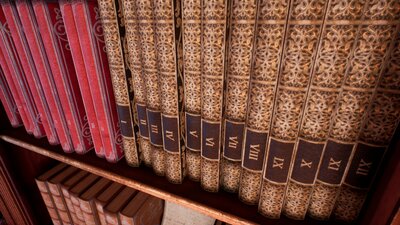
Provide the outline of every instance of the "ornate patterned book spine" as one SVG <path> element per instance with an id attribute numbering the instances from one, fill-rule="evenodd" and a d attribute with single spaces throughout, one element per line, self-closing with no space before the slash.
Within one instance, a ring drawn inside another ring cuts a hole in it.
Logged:
<path id="1" fill-rule="evenodd" d="M 90 1 L 78 0 L 72 2 L 72 9 L 79 38 L 82 53 L 86 70 L 87 79 L 93 83 L 89 85 L 93 100 L 96 104 L 96 113 L 105 152 L 105 158 L 110 162 L 115 162 L 123 157 L 122 137 L 120 131 L 117 112 L 110 74 L 105 47 L 105 43 L 103 37 L 102 26 L 96 1 Z"/>
<path id="2" fill-rule="evenodd" d="M 53 224 L 57 225 L 62 224 L 61 220 L 59 216 L 54 202 L 50 192 L 49 191 L 45 181 L 35 180 L 41 195 L 48 211 L 50 216 L 53 223 Z"/>
<path id="3" fill-rule="evenodd" d="M 100 224 L 100 221 L 98 217 L 96 207 L 94 201 L 95 200 L 84 201 L 81 199 L 79 199 L 80 205 L 85 223 L 89 225 L 93 225 Z"/>
<path id="4" fill-rule="evenodd" d="M 202 0 L 202 29 L 201 33 L 202 43 L 202 65 L 201 85 L 202 89 L 201 134 L 201 185 L 205 190 L 216 193 L 219 189 L 219 175 L 221 139 L 221 128 L 223 104 L 225 64 L 225 48 L 228 0 Z"/>
<path id="5" fill-rule="evenodd" d="M 17 21 L 19 16 L 20 22 L 15 23 L 22 26 L 18 28 L 21 36 L 24 34 L 26 38 L 25 48 L 28 48 L 31 54 L 33 60 L 31 62 L 36 69 L 37 74 L 40 80 L 45 96 L 54 124 L 54 126 L 63 148 L 67 152 L 74 152 L 74 140 L 70 134 L 68 124 L 62 107 L 62 103 L 57 92 L 55 81 L 53 77 L 41 37 L 37 28 L 38 26 L 30 3 L 22 0 L 15 1 L 16 11 L 14 7 L 13 18 L 12 20 Z"/>
<path id="6" fill-rule="evenodd" d="M 30 90 L 29 74 L 23 72 L 21 66 L 30 67 L 34 65 L 25 65 L 29 63 L 25 57 L 24 47 L 18 38 L 18 32 L 20 29 L 19 19 L 14 20 L 10 11 L 14 12 L 15 9 L 9 1 L 1 1 L 1 5 L 3 9 L 1 16 L 1 23 L 5 25 L 1 27 L 1 45 L 2 53 L 4 57 L 3 63 L 8 65 L 2 65 L 4 70 L 8 69 L 11 73 L 5 73 L 7 81 L 11 86 L 13 82 L 13 85 L 18 88 L 14 97 L 18 96 L 17 101 L 20 102 L 23 114 L 23 122 L 28 133 L 33 134 L 37 137 L 42 137 L 43 135 L 44 124 L 48 125 L 47 119 L 38 112 L 37 109 L 41 105 L 36 106 L 33 101 L 35 96 L 33 96 L 36 92 Z M 57 144 L 57 138 L 54 133 L 49 133 L 49 142 Z M 47 125 L 46 128 L 51 129 Z M 25 38 L 23 35 L 21 38 Z"/>
<path id="7" fill-rule="evenodd" d="M 153 1 L 139 0 L 136 3 L 137 15 L 139 26 L 139 34 L 141 46 L 142 60 L 144 80 L 146 85 L 146 99 L 147 109 L 146 109 L 151 147 L 151 162 L 155 173 L 162 176 L 165 175 L 165 154 L 163 148 L 161 117 L 161 104 L 160 85 L 158 81 L 158 72 L 157 70 L 158 66 L 155 42 L 155 32 L 153 11 L 154 7 Z"/>
<path id="8" fill-rule="evenodd" d="M 90 125 L 90 132 L 91 136 L 97 156 L 104 158 L 104 150 L 101 138 L 97 119 L 96 118 L 96 112 L 95 112 L 93 99 L 89 87 L 89 82 L 87 78 L 85 67 L 82 54 L 79 43 L 79 39 L 77 33 L 73 16 L 72 8 L 70 2 L 66 0 L 62 0 L 55 4 L 59 6 L 59 12 L 56 5 L 54 8 L 55 13 L 61 13 L 61 15 L 57 14 L 56 18 L 58 19 L 54 26 L 60 29 L 64 26 L 65 32 L 68 39 L 68 45 L 70 48 L 74 68 L 76 72 L 78 84 L 86 113 L 88 122 Z"/>
<path id="9" fill-rule="evenodd" d="M 149 137 L 148 123 L 146 109 L 147 108 L 146 101 L 146 90 L 144 72 L 142 68 L 143 58 L 140 46 L 141 46 L 139 34 L 139 26 L 135 1 L 131 0 L 123 0 L 123 8 L 125 24 L 127 48 L 128 54 L 128 63 L 132 76 L 131 84 L 134 91 L 134 102 L 136 111 L 137 119 L 135 120 L 139 128 L 139 148 L 141 151 L 142 160 L 146 166 L 151 166 L 151 147 Z"/>
<path id="10" fill-rule="evenodd" d="M 400 73 L 399 69 L 400 53 L 399 37 L 400 27 L 399 21 L 400 9 L 393 2 L 389 1 L 383 5 L 377 1 L 371 1 L 367 3 L 365 15 L 365 24 L 361 24 L 361 35 L 354 56 L 352 64 L 351 72 L 358 68 L 357 73 L 350 73 L 350 78 L 348 82 L 357 81 L 357 85 L 361 85 L 370 96 L 375 85 L 375 91 L 368 109 L 367 118 L 357 126 L 361 130 L 358 134 L 358 138 L 353 151 L 351 161 L 348 163 L 346 175 L 338 177 L 342 180 L 340 189 L 321 182 L 324 187 L 337 197 L 336 206 L 333 213 L 336 219 L 347 221 L 352 221 L 356 219 L 365 200 L 369 188 L 376 174 L 387 147 L 391 140 L 400 120 Z M 360 68 L 366 69 L 360 71 Z M 364 54 L 367 52 L 371 54 Z"/>
<path id="11" fill-rule="evenodd" d="M 127 79 L 131 74 L 125 67 L 124 63 L 125 61 L 121 41 L 119 23 L 117 14 L 117 10 L 121 12 L 122 6 L 117 3 L 120 1 L 108 0 L 98 0 L 103 29 L 104 31 L 104 39 L 106 43 L 107 53 L 110 71 L 110 72 L 119 119 L 119 123 L 121 128 L 122 140 L 124 150 L 126 159 L 129 165 L 134 166 L 139 166 L 140 164 L 139 154 L 136 145 L 135 134 L 133 120 L 133 115 L 131 105 L 132 96 L 130 96 Z M 124 34 L 124 29 L 120 31 Z"/>
<path id="12" fill-rule="evenodd" d="M 71 201 L 73 205 L 76 217 L 79 222 L 79 224 L 86 224 L 86 221 L 84 219 L 83 213 L 81 209 L 78 196 L 72 195 L 70 194 Z"/>
<path id="13" fill-rule="evenodd" d="M 262 172 L 266 149 L 266 145 L 270 132 L 273 108 L 275 99 L 275 95 L 281 61 L 289 7 L 290 1 L 267 1 L 263 0 L 259 2 L 257 24 L 255 37 L 254 56 L 251 74 L 249 95 L 244 142 L 244 152 L 242 158 L 242 170 L 239 191 L 239 198 L 243 201 L 249 204 L 256 204 L 259 198 L 262 176 Z"/>
<path id="14" fill-rule="evenodd" d="M 74 146 L 75 152 L 82 154 L 90 150 L 93 146 L 93 142 L 91 138 L 89 125 L 78 84 L 76 73 L 74 67 L 70 49 L 65 30 L 62 20 L 58 2 L 46 2 L 43 0 L 32 1 L 32 9 L 27 2 L 23 2 L 20 8 L 24 7 L 24 11 L 30 11 L 34 10 L 38 26 L 45 50 L 48 56 L 50 68 L 54 78 L 58 94 L 61 101 L 63 110 Z"/>
<path id="15" fill-rule="evenodd" d="M 182 1 L 182 30 L 183 52 L 184 81 L 185 129 L 186 167 L 188 176 L 191 180 L 200 181 L 200 167 L 201 157 L 200 153 L 201 149 L 201 56 L 202 52 L 201 45 L 201 22 L 201 0 L 193 0 L 191 1 Z"/>
<path id="16" fill-rule="evenodd" d="M 296 147 L 298 134 L 303 114 L 308 93 L 309 93 L 312 73 L 318 47 L 326 9 L 327 5 L 327 1 L 313 1 L 307 2 L 299 0 L 290 1 L 290 7 L 284 47 L 279 77 L 273 116 L 268 144 L 268 148 L 264 172 L 264 176 L 263 185 L 259 207 L 259 211 L 265 215 L 272 218 L 279 218 L 288 179 L 292 164 L 299 162 L 293 158 Z M 269 195 L 270 192 L 274 192 L 274 195 Z M 304 7 L 306 3 L 310 7 Z M 313 163 L 318 165 L 318 161 Z"/>
<path id="17" fill-rule="evenodd" d="M 181 105 L 179 92 L 182 84 L 181 75 L 178 64 L 177 50 L 179 42 L 175 34 L 180 35 L 179 24 L 175 25 L 179 18 L 180 4 L 175 5 L 175 0 L 154 0 L 154 10 L 153 10 L 155 22 L 154 30 L 157 49 L 158 69 L 158 76 L 160 88 L 162 120 L 163 146 L 165 153 L 165 174 L 167 179 L 173 183 L 181 183 L 183 179 L 182 160 L 181 137 L 180 121 L 179 117 Z"/>
<path id="18" fill-rule="evenodd" d="M 0 69 L 0 101 L 1 101 L 6 112 L 6 114 L 10 122 L 13 127 L 18 127 L 22 125 L 22 122 L 18 108 L 12 96 L 11 90 L 7 84 L 4 74 L 3 70 Z"/>
<path id="19" fill-rule="evenodd" d="M 243 141 L 247 108 L 247 101 L 249 88 L 251 69 L 251 64 L 253 56 L 252 52 L 254 39 L 257 8 L 257 0 L 233 0 L 230 4 L 230 18 L 229 27 L 230 31 L 228 39 L 229 41 L 227 55 L 225 107 L 224 120 L 223 156 L 221 158 L 221 184 L 222 188 L 230 192 L 238 192 L 240 180 L 242 152 L 243 150 Z"/>
<path id="20" fill-rule="evenodd" d="M 62 196 L 64 199 L 67 212 L 69 214 L 70 218 L 70 224 L 80 224 L 80 220 L 78 218 L 76 214 L 74 205 L 72 202 L 70 194 L 67 188 L 61 186 Z"/>

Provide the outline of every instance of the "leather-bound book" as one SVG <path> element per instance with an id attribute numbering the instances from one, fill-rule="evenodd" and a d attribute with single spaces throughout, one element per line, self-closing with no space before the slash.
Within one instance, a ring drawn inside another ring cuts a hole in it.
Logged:
<path id="1" fill-rule="evenodd" d="M 44 202 L 46 206 L 53 223 L 54 225 L 62 224 L 62 221 L 57 211 L 54 200 L 50 192 L 47 184 L 45 182 L 55 176 L 61 172 L 66 168 L 67 168 L 67 164 L 61 163 L 59 164 L 38 177 L 35 180 Z"/>
<path id="2" fill-rule="evenodd" d="M 130 71 L 125 66 L 125 61 L 121 35 L 126 34 L 123 28 L 122 15 L 122 5 L 120 5 L 121 1 L 107 0 L 97 0 L 99 5 L 100 13 L 106 46 L 111 78 L 118 113 L 124 151 L 126 159 L 129 165 L 134 166 L 140 166 L 140 161 L 139 154 L 137 149 L 133 119 L 133 109 L 131 105 L 132 97 L 133 97 L 129 90 L 128 80 L 131 76 Z"/>
<path id="3" fill-rule="evenodd" d="M 126 43 L 128 55 L 128 63 L 132 78 L 131 82 L 131 86 L 134 91 L 134 104 L 136 117 L 135 120 L 139 129 L 138 141 L 143 163 L 147 166 L 151 167 L 151 147 L 149 139 L 148 121 L 147 117 L 146 90 L 146 86 L 144 72 L 142 62 L 143 64 L 143 55 L 141 51 L 141 45 L 139 33 L 139 26 L 135 1 L 131 0 L 123 0 L 123 2 L 126 38 Z M 127 160 L 130 156 L 126 156 Z"/>
<path id="4" fill-rule="evenodd" d="M 239 198 L 243 201 L 249 204 L 257 204 L 260 194 L 261 184 L 263 176 L 263 168 L 266 152 L 268 148 L 268 139 L 271 133 L 272 120 L 273 114 L 276 89 L 277 91 L 278 78 L 281 68 L 285 37 L 287 28 L 287 20 L 290 1 L 270 1 L 260 0 L 258 7 L 258 16 L 255 31 L 255 39 L 253 57 L 253 64 L 251 69 L 250 84 L 248 95 L 248 104 L 243 145 L 241 180 L 239 190 Z M 284 195 L 284 191 L 278 194 Z M 282 197 L 278 195 L 277 198 Z"/>
<path id="5" fill-rule="evenodd" d="M 146 109 L 150 143 L 151 143 L 151 162 L 153 169 L 156 174 L 161 176 L 165 175 L 165 153 L 163 149 L 163 143 L 161 119 L 161 106 L 160 85 L 158 79 L 158 69 L 157 51 L 155 39 L 154 17 L 153 13 L 154 5 L 154 1 L 138 0 L 136 4 L 137 15 L 141 50 L 144 79 L 146 87 L 146 103 L 147 107 Z"/>
<path id="6" fill-rule="evenodd" d="M 253 56 L 253 51 L 255 28 L 257 13 L 257 5 L 258 1 L 254 0 L 236 1 L 234 0 L 230 2 L 230 19 L 229 17 L 230 30 L 228 36 L 228 46 L 226 54 L 226 78 L 224 123 L 223 154 L 221 158 L 221 185 L 223 189 L 229 192 L 238 192 L 240 180 L 242 152 L 243 150 L 244 132 L 247 108 L 251 69 Z"/>
<path id="7" fill-rule="evenodd" d="M 82 210 L 81 210 L 79 198 L 80 194 L 81 194 L 93 185 L 99 178 L 98 176 L 93 174 L 90 174 L 87 176 L 79 182 L 69 190 L 69 194 L 74 208 L 75 214 L 79 222 L 79 224 L 85 224 L 85 221 Z"/>
<path id="8" fill-rule="evenodd" d="M 35 66 L 37 74 L 40 80 L 41 86 L 45 95 L 46 101 L 49 107 L 52 119 L 63 150 L 67 152 L 73 152 L 74 150 L 73 140 L 69 134 L 69 130 L 67 122 L 57 90 L 54 78 L 51 71 L 49 62 L 43 44 L 35 17 L 32 7 L 29 2 L 21 0 L 22 1 L 15 1 L 16 9 L 13 7 L 12 17 L 15 22 L 19 16 L 20 21 L 19 34 L 20 35 L 24 34 L 26 38 L 24 45 L 27 52 L 29 48 L 33 60 L 29 62 Z"/>
<path id="9" fill-rule="evenodd" d="M 50 130 L 49 124 L 43 111 L 37 111 L 41 108 L 40 102 L 35 102 L 35 99 L 38 97 L 35 92 L 36 88 L 32 79 L 31 68 L 36 76 L 36 71 L 33 64 L 29 64 L 32 59 L 28 48 L 25 44 L 26 40 L 24 35 L 21 31 L 19 18 L 13 3 L 6 1 L 2 1 L 1 6 L 3 10 L 0 14 L 1 23 L 2 25 L 0 35 L 0 46 L 2 53 L 1 60 L 0 62 L 5 73 L 6 79 L 11 88 L 15 87 L 16 89 L 12 91 L 15 99 L 20 105 L 22 114 L 21 114 L 25 128 L 27 132 L 39 138 L 45 135 L 44 129 L 46 126 L 47 135 L 49 135 L 48 139 L 50 143 L 57 144 L 57 137 L 54 130 Z M 40 80 L 35 80 L 40 88 Z M 43 120 L 45 121 L 42 123 L 38 123 Z"/>
<path id="10" fill-rule="evenodd" d="M 80 206 L 83 216 L 85 223 L 89 225 L 93 225 L 100 224 L 100 220 L 98 216 L 96 207 L 95 202 L 95 198 L 100 194 L 113 183 L 109 180 L 104 178 L 101 178 L 101 179 L 91 186 L 90 188 L 80 195 L 79 200 Z"/>
<path id="11" fill-rule="evenodd" d="M 97 212 L 97 215 L 101 225 L 107 225 L 107 224 L 104 212 L 104 207 L 116 197 L 124 187 L 123 185 L 114 182 L 106 189 L 99 195 L 97 196 L 95 200 L 95 204 Z"/>
<path id="12" fill-rule="evenodd" d="M 104 211 L 104 213 L 107 225 L 111 225 L 120 224 L 119 216 L 118 214 L 129 202 L 138 192 L 138 191 L 128 187 L 124 187 L 107 205 L 103 207 Z"/>
<path id="13" fill-rule="evenodd" d="M 200 153 L 201 149 L 201 56 L 202 52 L 201 45 L 201 23 L 201 0 L 195 0 L 190 2 L 182 1 L 182 40 L 183 44 L 182 48 L 183 52 L 184 94 L 185 116 L 185 124 L 186 170 L 188 178 L 195 181 L 200 181 L 201 167 L 200 169 L 201 155 Z"/>
<path id="14" fill-rule="evenodd" d="M 78 169 L 74 167 L 68 167 L 59 174 L 51 178 L 46 181 L 49 191 L 54 201 L 55 207 L 60 217 L 62 223 L 70 224 L 73 222 L 70 214 L 68 210 L 67 204 L 64 197 L 63 196 L 61 188 L 61 183 L 67 180 L 73 176 L 78 173 Z"/>
<path id="15" fill-rule="evenodd" d="M 177 24 L 178 20 L 180 21 L 180 16 L 179 11 L 180 5 L 176 5 L 177 1 L 171 0 L 155 0 L 153 11 L 154 17 L 155 37 L 157 49 L 158 67 L 158 79 L 160 90 L 161 107 L 162 117 L 161 124 L 162 122 L 163 145 L 165 157 L 164 161 L 165 165 L 165 175 L 168 180 L 173 183 L 182 183 L 184 176 L 182 157 L 181 140 L 181 127 L 180 114 L 182 106 L 180 99 L 183 99 L 180 93 L 183 90 L 181 76 L 178 61 L 178 51 L 180 47 L 180 42 L 176 41 L 176 34 L 179 34 L 179 30 L 180 24 Z"/>
<path id="16" fill-rule="evenodd" d="M 87 76 L 85 66 L 83 62 L 83 57 L 80 46 L 77 32 L 73 15 L 72 8 L 70 1 L 62 0 L 58 2 L 60 3 L 52 4 L 50 2 L 48 7 L 54 7 L 54 11 L 58 13 L 57 5 L 59 5 L 60 12 L 62 16 L 62 21 L 58 21 L 57 25 L 62 29 L 63 24 L 68 41 L 68 45 L 70 49 L 72 58 L 72 63 L 75 69 L 76 74 L 84 107 L 87 117 L 88 122 L 90 125 L 89 127 L 95 150 L 97 156 L 104 158 L 104 149 L 102 141 L 100 134 L 96 113 L 94 106 L 94 100 L 90 91 L 89 85 L 89 81 Z"/>
<path id="17" fill-rule="evenodd" d="M 164 210 L 164 202 L 163 200 L 156 197 L 150 196 L 143 204 L 138 211 L 134 217 L 135 221 L 134 225 L 139 224 L 161 224 L 162 222 L 162 218 Z"/>
<path id="18" fill-rule="evenodd" d="M 113 91 L 109 66 L 105 49 L 105 45 L 102 24 L 100 19 L 99 10 L 96 1 L 81 1 L 72 1 L 71 5 L 80 46 L 86 71 L 87 79 L 90 83 L 89 87 L 92 95 L 93 101 L 96 105 L 95 109 L 106 158 L 108 162 L 116 162 L 124 156 L 123 151 L 122 138 L 120 130 L 114 94 Z M 89 88 L 85 86 L 80 88 Z"/>
<path id="19" fill-rule="evenodd" d="M 38 28 L 49 63 L 50 68 L 55 82 L 57 91 L 67 123 L 74 148 L 77 153 L 82 154 L 92 149 L 93 143 L 90 133 L 90 124 L 84 108 L 82 97 L 80 91 L 69 44 L 66 34 L 58 2 L 52 1 L 36 0 L 32 2 L 32 8 L 30 6 L 28 2 L 23 2 L 19 3 L 19 7 L 20 13 L 28 13 L 33 20 L 32 9 L 35 14 Z"/>
<path id="20" fill-rule="evenodd" d="M 201 69 L 202 67 L 201 81 L 202 93 L 201 97 L 202 101 L 201 118 L 201 185 L 205 190 L 216 193 L 219 189 L 220 160 L 221 140 L 221 134 L 224 86 L 225 62 L 225 48 L 228 0 L 202 0 L 202 24 L 201 45 L 203 50 L 202 55 L 202 60 Z"/>
<path id="21" fill-rule="evenodd" d="M 357 128 L 358 137 L 355 142 L 351 158 L 347 163 L 346 174 L 323 173 L 321 168 L 319 178 L 322 182 L 317 183 L 312 199 L 311 205 L 326 201 L 320 196 L 327 192 L 329 197 L 335 195 L 337 199 L 333 211 L 334 218 L 348 222 L 355 221 L 365 201 L 367 194 L 378 171 L 379 166 L 391 141 L 400 121 L 400 85 L 399 81 L 400 37 L 400 25 L 393 22 L 399 20 L 399 8 L 387 2 L 383 5 L 377 1 L 367 2 L 364 19 L 365 23 L 360 26 L 360 35 L 351 65 L 348 83 L 358 87 L 359 93 L 354 93 L 355 99 L 353 104 L 346 104 L 346 107 L 358 112 L 359 108 L 364 109 L 365 116 L 361 123 L 354 123 L 345 127 Z M 366 96 L 372 97 L 367 109 L 354 104 L 362 99 L 369 100 Z M 329 185 L 332 183 L 322 181 L 325 178 L 334 178 L 341 185 Z M 322 213 L 330 213 L 332 209 L 332 204 L 323 204 L 326 210 Z M 373 9 L 383 7 L 387 9 L 384 13 L 379 13 Z M 366 65 L 362 63 L 366 60 L 375 59 Z M 348 131 L 343 134 L 349 135 L 354 133 Z M 362 65 L 362 71 L 358 65 Z M 313 212 L 314 216 L 319 215 Z"/>
<path id="22" fill-rule="evenodd" d="M 146 201 L 146 200 L 151 197 L 147 194 L 142 192 L 138 192 L 130 201 L 119 213 L 119 217 L 121 224 L 122 225 L 130 225 L 141 224 L 135 222 L 135 217 L 136 217 L 139 210 Z M 150 210 L 154 212 L 154 209 Z M 154 216 L 149 216 L 152 217 Z"/>
<path id="23" fill-rule="evenodd" d="M 7 83 L 3 70 L 0 69 L 0 100 L 2 103 L 8 118 L 12 127 L 18 127 L 22 125 L 22 122 L 19 110 L 17 105 L 12 95 L 10 88 Z"/>
<path id="24" fill-rule="evenodd" d="M 86 177 L 89 173 L 85 171 L 80 171 L 67 180 L 63 182 L 60 184 L 62 192 L 62 196 L 67 207 L 71 220 L 74 224 L 80 224 L 80 220 L 77 218 L 77 214 L 76 214 L 74 205 L 73 205 L 69 191 L 72 187 L 73 187 L 81 180 Z"/>

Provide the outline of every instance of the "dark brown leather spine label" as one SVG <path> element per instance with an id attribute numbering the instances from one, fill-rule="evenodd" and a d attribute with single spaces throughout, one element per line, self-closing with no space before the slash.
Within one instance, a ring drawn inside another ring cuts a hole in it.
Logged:
<path id="1" fill-rule="evenodd" d="M 200 151 L 201 149 L 201 115 L 195 115 L 187 113 L 185 115 L 186 121 L 186 146 L 189 150 L 196 151 Z"/>
<path id="2" fill-rule="evenodd" d="M 335 185 L 340 184 L 342 179 L 351 154 L 352 150 L 354 146 L 353 144 L 348 144 L 338 143 L 332 140 L 328 140 L 325 149 L 321 164 L 319 170 L 318 179 L 323 182 Z"/>
<path id="3" fill-rule="evenodd" d="M 223 153 L 226 158 L 236 161 L 240 161 L 242 156 L 243 141 L 244 131 L 244 123 L 238 123 L 226 120 L 225 123 L 225 127 L 224 148 Z"/>
<path id="4" fill-rule="evenodd" d="M 288 177 L 290 165 L 292 159 L 294 147 L 294 143 L 280 142 L 282 141 L 276 140 L 271 138 L 269 144 L 269 149 L 267 161 L 266 169 L 264 173 L 264 178 L 278 183 L 286 183 Z"/>
<path id="5" fill-rule="evenodd" d="M 163 143 L 162 136 L 161 117 L 161 113 L 157 111 L 154 111 L 147 109 L 147 115 L 149 126 L 150 140 L 151 144 L 156 145 L 154 146 L 162 147 Z"/>
<path id="6" fill-rule="evenodd" d="M 179 128 L 178 130 L 179 122 L 178 118 L 173 117 L 169 117 L 164 115 L 162 117 L 163 138 L 164 149 L 171 152 L 178 153 L 179 153 L 180 147 Z"/>
<path id="7" fill-rule="evenodd" d="M 121 130 L 121 134 L 125 137 L 133 137 L 132 120 L 130 109 L 130 106 L 128 105 L 117 105 L 117 112 L 119 117 L 119 121 Z"/>
<path id="8" fill-rule="evenodd" d="M 206 158 L 212 160 L 218 160 L 219 158 L 220 144 L 220 129 L 221 124 L 219 123 L 214 123 L 203 120 L 201 125 L 202 127 L 202 142 L 201 155 Z"/>
<path id="9" fill-rule="evenodd" d="M 349 168 L 348 172 L 345 179 L 345 183 L 355 187 L 362 188 L 368 188 L 371 183 L 386 149 L 385 147 L 381 147 L 368 145 L 361 143 L 356 145 L 356 149 Z"/>
<path id="10" fill-rule="evenodd" d="M 146 107 L 147 106 L 138 104 L 136 105 L 137 111 L 138 119 L 140 135 L 143 137 L 148 138 L 149 136 L 148 120 L 147 119 Z"/>
<path id="11" fill-rule="evenodd" d="M 243 162 L 243 167 L 244 167 L 250 170 L 257 171 L 262 171 L 263 163 L 265 155 L 267 138 L 267 133 L 253 131 L 248 129 L 246 129 Z"/>
<path id="12" fill-rule="evenodd" d="M 324 143 L 318 144 L 309 142 L 299 139 L 298 146 L 293 167 L 291 178 L 301 183 L 308 184 L 313 184 L 315 179 L 319 164 L 324 146 Z"/>

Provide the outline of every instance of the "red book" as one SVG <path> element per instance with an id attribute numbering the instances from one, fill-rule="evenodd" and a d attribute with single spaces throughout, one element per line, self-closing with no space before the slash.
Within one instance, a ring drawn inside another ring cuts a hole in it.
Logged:
<path id="1" fill-rule="evenodd" d="M 9 31 L 7 26 L 2 26 L 0 34 L 0 48 L 2 52 L 1 61 L 5 76 L 8 83 L 11 87 L 12 92 L 14 93 L 14 97 L 21 105 L 21 112 L 24 112 L 23 117 L 22 117 L 26 130 L 30 133 L 39 138 L 44 136 L 44 132 L 43 121 L 45 119 L 38 111 L 36 106 L 33 101 L 33 97 L 31 92 L 28 86 L 28 82 L 24 74 L 21 69 L 21 61 L 20 61 Z M 5 15 L 1 11 L 0 16 L 1 24 L 7 24 Z"/>
<path id="2" fill-rule="evenodd" d="M 79 0 L 71 2 L 80 44 L 86 70 L 87 77 L 91 82 L 90 89 L 94 102 L 96 102 L 96 113 L 99 124 L 102 139 L 105 152 L 106 159 L 111 162 L 115 162 L 123 157 L 122 138 L 119 127 L 119 124 L 114 95 L 112 87 L 111 79 L 105 47 L 102 28 L 98 7 L 96 1 L 89 1 Z"/>
<path id="3" fill-rule="evenodd" d="M 17 11 L 18 9 L 21 27 L 17 27 L 21 31 L 20 36 L 25 34 L 26 38 L 25 47 L 29 49 L 33 60 L 30 62 L 34 64 L 42 86 L 50 111 L 61 145 L 65 152 L 74 152 L 72 141 L 69 132 L 67 124 L 61 104 L 61 100 L 59 99 L 55 83 L 43 45 L 36 23 L 32 8 L 24 1 L 16 1 L 16 8 L 11 4 L 7 4 L 12 12 L 6 13 L 7 21 L 11 20 L 18 21 L 18 15 Z"/>
<path id="4" fill-rule="evenodd" d="M 25 110 L 21 102 L 20 92 L 17 89 L 12 78 L 9 75 L 11 74 L 4 56 L 1 50 L 0 52 L 0 64 L 4 73 L 3 73 L 5 81 L 5 86 L 6 84 L 9 88 L 11 92 L 12 97 L 15 102 L 18 111 L 19 111 L 21 118 L 22 122 L 24 125 L 28 133 L 32 133 L 32 131 L 26 115 Z M 0 47 L 2 46 L 2 42 L 0 37 Z M 8 78 L 10 82 L 8 82 L 6 78 Z M 6 77 L 6 73 L 8 76 Z"/>
<path id="5" fill-rule="evenodd" d="M 65 29 L 68 39 L 69 45 L 72 55 L 73 62 L 77 76 L 77 78 L 85 109 L 90 126 L 90 130 L 96 153 L 100 157 L 104 157 L 104 149 L 101 138 L 93 100 L 92 95 L 89 88 L 90 84 L 87 78 L 86 70 L 83 61 L 83 57 L 80 46 L 78 36 L 75 25 L 71 4 L 67 1 L 61 0 L 59 4 Z"/>
<path id="6" fill-rule="evenodd" d="M 91 137 L 88 119 L 85 112 L 76 74 L 69 45 L 66 34 L 58 2 L 46 2 L 43 0 L 32 1 L 33 10 L 35 13 L 37 23 L 50 66 L 59 96 L 74 147 L 75 151 L 82 154 L 85 153 L 93 147 L 93 143 Z M 18 6 L 20 14 L 29 15 L 33 21 L 32 9 L 29 3 L 25 1 L 19 1 Z"/>
<path id="7" fill-rule="evenodd" d="M 3 70 L 0 69 L 0 100 L 2 103 L 4 107 L 7 116 L 10 122 L 13 127 L 18 127 L 22 125 L 22 121 L 16 104 L 13 98 L 4 76 Z"/>
<path id="8" fill-rule="evenodd" d="M 2 1 L 1 4 L 4 12 L 1 12 L 2 20 L 8 24 L 8 28 L 7 32 L 3 32 L 3 39 L 4 49 L 6 46 L 9 50 L 6 59 L 8 62 L 10 71 L 16 76 L 18 75 L 26 79 L 35 104 L 41 116 L 41 121 L 48 139 L 51 144 L 59 144 L 59 139 L 55 129 L 53 119 L 49 107 L 46 102 L 45 96 L 36 70 L 33 61 L 30 51 L 26 43 L 26 39 L 22 32 L 20 22 L 15 8 L 9 1 Z"/>

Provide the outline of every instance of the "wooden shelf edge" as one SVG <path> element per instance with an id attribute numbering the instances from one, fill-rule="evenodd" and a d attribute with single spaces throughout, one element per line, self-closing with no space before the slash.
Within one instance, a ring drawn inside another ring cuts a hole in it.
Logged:
<path id="1" fill-rule="evenodd" d="M 170 193 L 154 187 L 144 184 L 140 182 L 117 174 L 89 164 L 81 162 L 53 151 L 40 147 L 7 135 L 0 135 L 0 139 L 4 141 L 20 147 L 45 156 L 70 165 L 89 172 L 108 179 L 125 185 L 148 194 L 165 200 L 170 201 L 189 208 L 230 224 L 256 224 L 256 223 L 242 218 L 205 205 Z"/>

